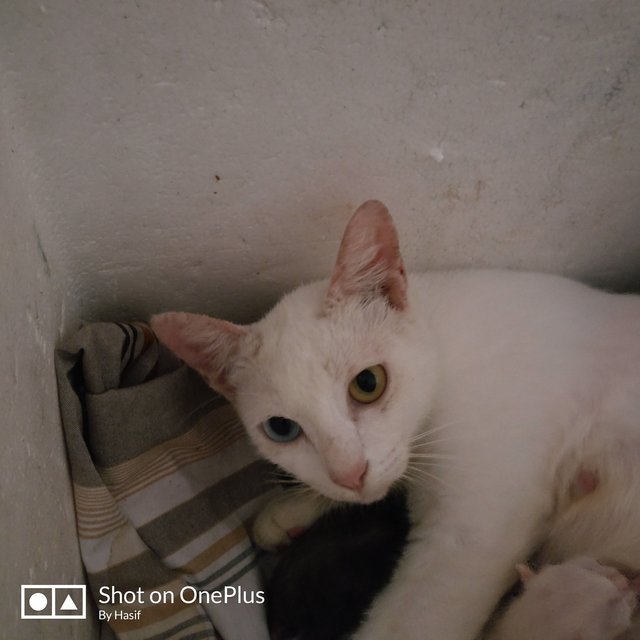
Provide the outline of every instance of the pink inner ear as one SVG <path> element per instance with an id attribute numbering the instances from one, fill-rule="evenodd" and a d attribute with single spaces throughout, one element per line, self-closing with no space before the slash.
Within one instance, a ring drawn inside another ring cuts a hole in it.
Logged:
<path id="1" fill-rule="evenodd" d="M 234 324 L 202 315 L 179 312 L 168 312 L 153 316 L 149 324 L 159 339 L 187 364 L 200 373 L 211 386 L 228 397 L 232 396 L 234 391 L 228 379 L 228 375 L 233 365 L 241 339 L 246 335 L 246 329 Z"/>
<path id="2" fill-rule="evenodd" d="M 345 231 L 327 294 L 327 303 L 330 308 L 350 295 L 362 295 L 381 294 L 385 296 L 391 306 L 399 310 L 405 309 L 407 305 L 407 281 L 403 262 L 400 254 L 397 233 L 391 217 L 386 207 L 381 202 L 372 200 L 361 205 L 353 215 Z"/>

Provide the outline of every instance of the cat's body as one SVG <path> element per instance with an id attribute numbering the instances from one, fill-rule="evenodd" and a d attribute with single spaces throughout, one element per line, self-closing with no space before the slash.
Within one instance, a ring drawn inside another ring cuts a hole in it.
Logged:
<path id="1" fill-rule="evenodd" d="M 289 294 L 262 320 L 248 328 L 189 314 L 163 314 L 152 323 L 159 336 L 214 386 L 231 398 L 257 447 L 266 456 L 321 493 L 339 501 L 370 502 L 380 498 L 401 477 L 410 477 L 411 540 L 389 587 L 378 598 L 356 638 L 360 640 L 414 639 L 473 640 L 513 577 L 513 565 L 526 559 L 535 547 L 547 539 L 546 557 L 557 560 L 580 552 L 628 569 L 640 570 L 640 420 L 640 298 L 610 295 L 555 276 L 497 271 L 467 271 L 405 276 L 391 219 L 381 203 L 368 202 L 357 211 L 347 229 L 332 280 L 302 287 Z M 577 502 L 562 502 L 574 477 L 584 467 L 598 476 L 598 489 Z M 384 383 L 380 397 L 375 397 L 379 377 Z"/>
<path id="2" fill-rule="evenodd" d="M 276 498 L 262 511 L 254 524 L 254 537 L 263 548 L 285 547 L 277 556 L 277 568 L 267 583 L 267 611 L 274 640 L 344 640 L 363 618 L 370 603 L 387 583 L 404 546 L 409 524 L 402 494 L 394 491 L 382 501 L 369 505 L 340 506 L 332 509 L 302 534 L 299 526 L 308 527 L 313 518 L 328 507 L 326 501 L 306 498 L 296 490 Z M 636 594 L 640 594 L 640 579 L 629 580 L 614 568 L 605 566 L 588 557 L 574 557 L 560 564 L 547 565 L 537 574 L 526 564 L 517 567 L 526 590 L 521 594 L 516 586 L 505 595 L 482 635 L 482 640 L 640 640 L 640 618 L 636 616 L 632 626 L 631 616 L 637 608 Z M 563 505 L 578 502 L 598 489 L 598 477 L 593 471 L 581 470 L 573 479 L 567 495 L 559 496 Z"/>

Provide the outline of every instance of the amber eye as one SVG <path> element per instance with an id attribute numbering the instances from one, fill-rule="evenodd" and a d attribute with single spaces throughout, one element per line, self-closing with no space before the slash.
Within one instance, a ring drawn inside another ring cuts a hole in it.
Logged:
<path id="1" fill-rule="evenodd" d="M 371 403 L 379 399 L 385 390 L 387 383 L 387 375 L 383 365 L 376 365 L 364 369 L 353 378 L 348 388 L 350 397 L 358 403 L 366 404 Z"/>

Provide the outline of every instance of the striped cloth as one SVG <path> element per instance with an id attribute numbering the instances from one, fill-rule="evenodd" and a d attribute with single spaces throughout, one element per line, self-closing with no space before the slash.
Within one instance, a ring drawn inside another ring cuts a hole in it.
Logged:
<path id="1" fill-rule="evenodd" d="M 106 613 L 131 612 L 131 619 L 110 619 L 110 629 L 103 628 L 103 637 L 142 640 L 218 638 L 224 640 L 269 640 L 263 608 L 252 595 L 262 589 L 255 551 L 248 536 L 248 523 L 273 492 L 266 478 L 272 469 L 257 457 L 230 405 L 207 387 L 197 374 L 182 364 L 159 343 L 145 324 L 97 323 L 84 326 L 55 353 L 60 405 L 73 483 L 80 548 L 91 591 L 99 609 Z M 197 595 L 222 589 L 233 586 L 245 598 L 220 604 L 190 602 Z M 105 603 L 107 593 L 111 601 L 111 587 L 121 592 L 143 590 L 133 604 Z M 167 602 L 149 603 L 153 591 L 159 593 Z"/>

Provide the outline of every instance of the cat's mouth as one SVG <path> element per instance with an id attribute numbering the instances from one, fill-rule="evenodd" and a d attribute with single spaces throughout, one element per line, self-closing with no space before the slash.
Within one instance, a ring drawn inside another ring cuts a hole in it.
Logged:
<path id="1" fill-rule="evenodd" d="M 393 482 L 387 486 L 368 486 L 366 482 L 363 486 L 356 490 L 345 489 L 341 487 L 334 487 L 338 490 L 335 495 L 327 495 L 329 498 L 343 502 L 363 504 L 370 504 L 383 499 L 391 490 L 394 484 Z"/>
<path id="2" fill-rule="evenodd" d="M 350 488 L 335 482 L 331 489 L 341 495 L 333 498 L 345 502 L 365 504 L 373 503 L 383 499 L 397 486 L 405 480 L 407 472 L 407 463 L 395 448 L 385 459 L 382 463 L 378 462 L 370 463 L 367 472 L 363 474 L 362 481 L 359 486 Z"/>

